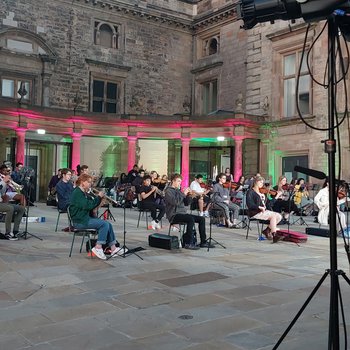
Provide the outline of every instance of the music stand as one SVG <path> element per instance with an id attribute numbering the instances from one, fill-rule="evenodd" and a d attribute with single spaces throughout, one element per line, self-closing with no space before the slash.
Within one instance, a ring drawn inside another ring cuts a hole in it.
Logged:
<path id="1" fill-rule="evenodd" d="M 243 229 L 246 228 L 248 226 L 247 221 L 246 214 L 245 216 L 246 210 L 246 194 L 249 188 L 249 185 L 243 185 L 242 194 L 243 192 L 242 203 L 241 201 L 242 207 L 241 215 L 241 219 L 237 224 L 237 226 L 241 225 L 241 227 L 239 227 Z"/>
<path id="2" fill-rule="evenodd" d="M 34 204 L 30 201 L 31 196 L 31 192 L 32 188 L 31 183 L 31 179 L 30 177 L 26 177 L 25 180 L 27 182 L 27 186 L 28 190 L 25 195 L 26 199 L 26 203 L 25 214 L 26 214 L 25 221 L 25 230 L 20 234 L 18 234 L 18 236 L 25 239 L 25 241 L 28 237 L 28 235 L 31 237 L 33 237 L 42 241 L 43 239 L 32 233 L 28 232 L 28 226 L 29 210 L 30 204 Z"/>
<path id="3" fill-rule="evenodd" d="M 126 244 L 126 204 L 126 198 L 125 198 L 127 191 L 127 187 L 124 192 L 123 205 L 123 246 L 121 247 L 123 252 L 123 254 L 119 256 L 121 256 L 124 258 L 128 255 L 135 254 L 139 259 L 144 260 L 141 256 L 136 253 L 136 251 L 142 250 L 142 247 L 138 247 L 133 249 L 128 248 Z M 126 248 L 128 250 L 126 254 L 125 252 Z"/>

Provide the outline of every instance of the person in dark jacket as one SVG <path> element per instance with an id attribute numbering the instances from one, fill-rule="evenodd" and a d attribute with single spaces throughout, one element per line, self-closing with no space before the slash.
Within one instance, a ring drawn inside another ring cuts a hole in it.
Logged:
<path id="1" fill-rule="evenodd" d="M 58 207 L 59 210 L 63 211 L 67 210 L 68 207 L 70 203 L 70 199 L 73 191 L 74 189 L 72 182 L 70 181 L 71 179 L 72 173 L 70 169 L 65 168 L 61 170 L 61 180 L 57 183 L 56 187 Z"/>
<path id="2" fill-rule="evenodd" d="M 190 188 L 185 188 L 182 193 L 180 189 L 182 178 L 180 174 L 174 174 L 171 179 L 171 183 L 165 190 L 165 208 L 167 217 L 170 223 L 174 224 L 183 222 L 187 224 L 186 232 L 183 237 L 184 248 L 194 250 L 199 248 L 194 243 L 194 224 L 198 222 L 198 227 L 200 238 L 200 242 L 199 247 L 205 248 L 209 247 L 206 241 L 206 237 L 205 218 L 197 215 L 187 214 L 186 206 L 190 203 L 189 193 L 190 195 Z M 210 248 L 215 247 L 210 244 Z"/>
<path id="3" fill-rule="evenodd" d="M 265 181 L 263 177 L 257 176 L 254 180 L 252 188 L 248 190 L 246 199 L 246 203 L 248 208 L 248 216 L 260 220 L 269 220 L 269 224 L 267 228 L 262 232 L 267 238 L 275 243 L 283 237 L 277 233 L 277 224 L 282 220 L 282 216 L 278 213 L 267 209 L 266 206 L 266 198 L 264 193 L 260 193 L 260 189 L 264 186 Z"/>

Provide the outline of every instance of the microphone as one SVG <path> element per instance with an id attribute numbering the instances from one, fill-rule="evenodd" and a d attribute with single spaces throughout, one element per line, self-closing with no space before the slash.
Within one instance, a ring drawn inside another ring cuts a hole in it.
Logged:
<path id="1" fill-rule="evenodd" d="M 319 179 L 326 179 L 326 174 L 322 172 L 315 170 L 307 168 L 306 168 L 299 166 L 295 166 L 294 169 L 294 171 Z"/>

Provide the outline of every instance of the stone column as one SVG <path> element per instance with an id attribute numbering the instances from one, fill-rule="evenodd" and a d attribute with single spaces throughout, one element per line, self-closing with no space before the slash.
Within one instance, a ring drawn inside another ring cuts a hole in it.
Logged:
<path id="1" fill-rule="evenodd" d="M 189 150 L 190 138 L 181 138 L 182 144 L 182 153 L 181 170 L 181 174 L 183 179 L 182 182 L 182 186 L 184 187 L 188 187 L 189 185 Z"/>
<path id="2" fill-rule="evenodd" d="M 242 174 L 243 170 L 243 164 L 242 160 L 243 160 L 242 150 L 242 146 L 244 138 L 242 137 L 236 137 L 238 136 L 234 137 L 235 145 L 234 166 L 233 164 L 234 174 L 234 181 L 238 182 L 239 179 Z"/>
<path id="3" fill-rule="evenodd" d="M 27 129 L 23 128 L 17 128 L 16 131 L 16 135 L 17 139 L 16 144 L 16 163 L 21 162 L 23 165 L 25 156 L 24 151 L 25 153 L 25 134 Z"/>
<path id="4" fill-rule="evenodd" d="M 80 146 L 81 134 L 79 133 L 73 133 L 71 136 L 73 141 L 72 148 L 72 155 L 71 166 L 73 170 L 76 170 L 78 164 L 79 166 L 80 162 Z"/>
<path id="5" fill-rule="evenodd" d="M 128 141 L 128 166 L 127 171 L 130 171 L 133 167 L 135 163 L 136 159 L 136 145 L 137 137 L 135 136 L 129 136 L 127 137 Z"/>

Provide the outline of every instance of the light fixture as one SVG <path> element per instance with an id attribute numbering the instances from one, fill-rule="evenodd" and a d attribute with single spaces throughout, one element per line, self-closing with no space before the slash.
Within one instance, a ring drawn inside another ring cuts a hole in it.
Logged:
<path id="1" fill-rule="evenodd" d="M 42 135 L 46 134 L 46 130 L 44 129 L 37 129 L 37 133 L 41 135 Z"/>
<path id="2" fill-rule="evenodd" d="M 223 136 L 218 136 L 217 139 L 217 141 L 224 141 L 225 139 L 225 137 Z"/>

